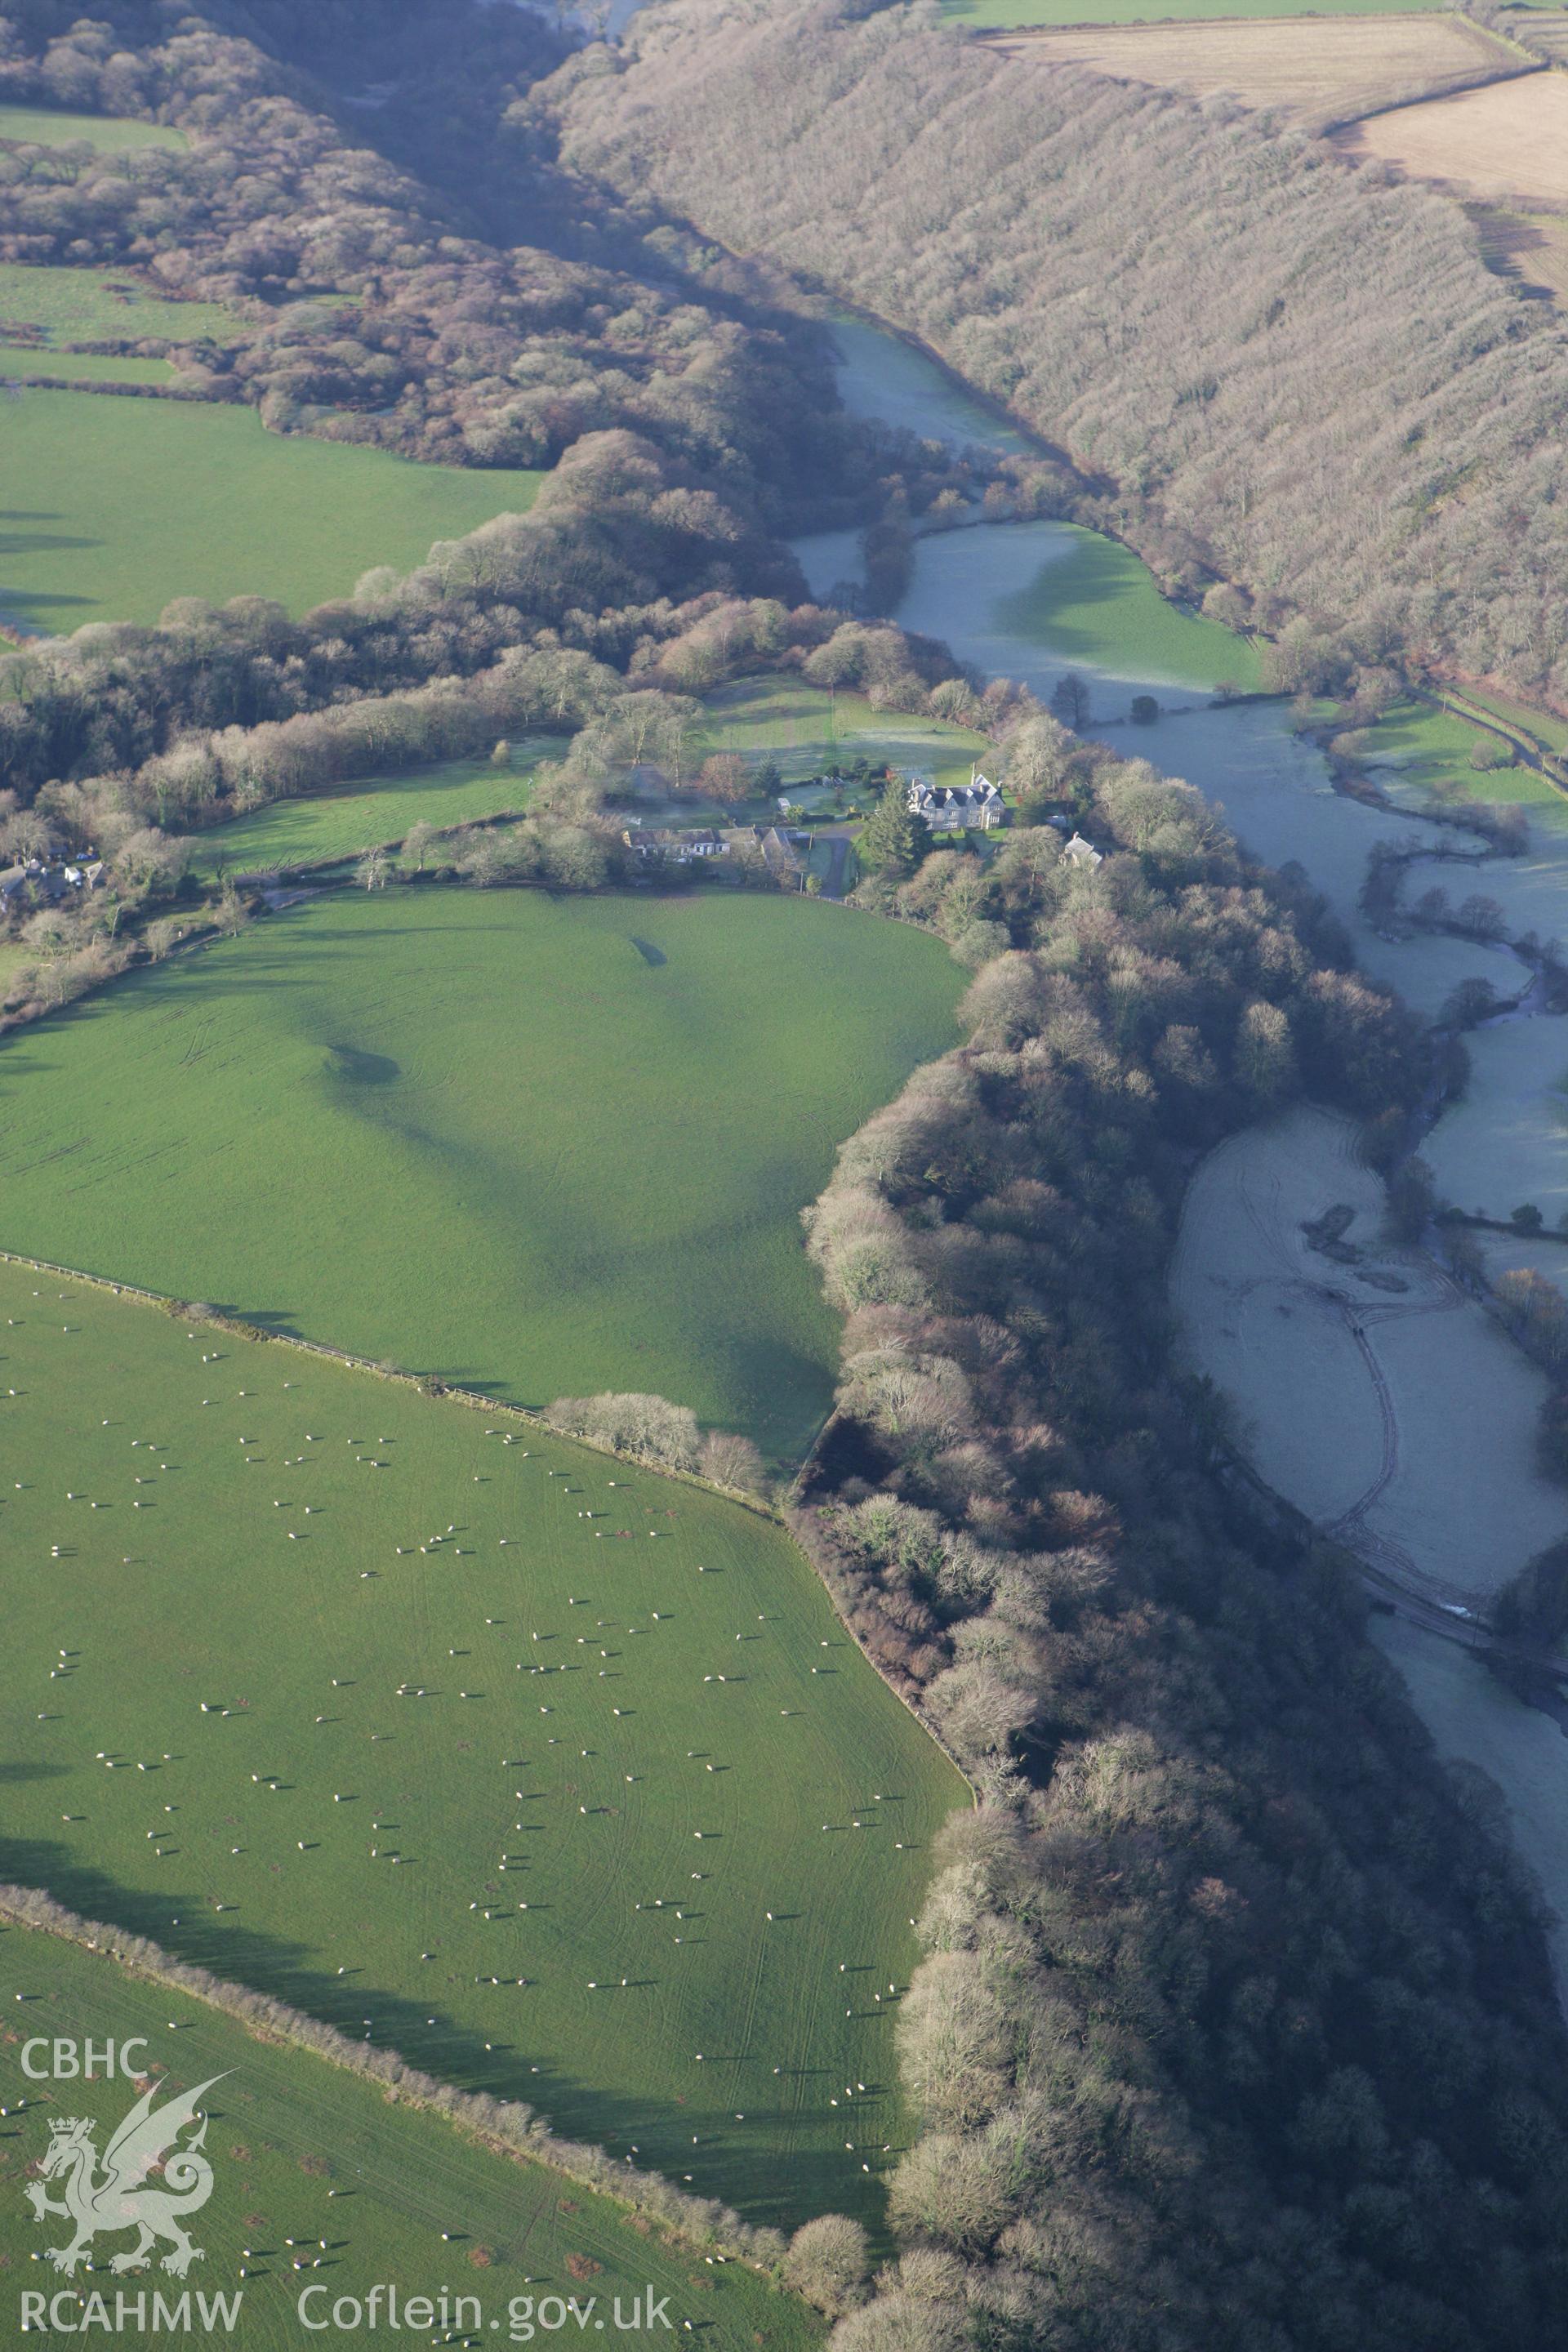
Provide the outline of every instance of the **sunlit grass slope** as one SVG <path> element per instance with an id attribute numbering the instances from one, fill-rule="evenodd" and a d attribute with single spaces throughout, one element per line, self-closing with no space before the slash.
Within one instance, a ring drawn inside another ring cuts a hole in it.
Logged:
<path id="1" fill-rule="evenodd" d="M 798 1213 L 826 1182 L 837 1146 L 924 1060 L 950 1045 L 962 975 L 931 937 L 829 905 L 765 895 L 579 899 L 429 888 L 335 895 L 266 920 L 248 937 L 142 971 L 0 1050 L 0 1243 L 174 1294 L 238 1306 L 366 1355 L 496 1388 L 526 1403 L 608 1388 L 651 1388 L 793 1456 L 807 1444 L 830 1402 L 837 1333 L 802 1247 Z"/>
<path id="2" fill-rule="evenodd" d="M 58 147 L 84 142 L 105 153 L 130 152 L 153 147 L 183 150 L 189 144 L 184 133 L 173 126 L 132 119 L 85 114 L 59 109 L 17 105 L 0 106 L 0 141 Z"/>
<path id="3" fill-rule="evenodd" d="M 560 756 L 568 739 L 552 738 L 513 746 L 513 762 L 498 766 L 489 759 L 447 761 L 403 772 L 365 778 L 334 790 L 278 803 L 199 835 L 195 866 L 202 874 L 256 872 L 354 856 L 369 847 L 400 841 L 419 822 L 445 829 L 526 809 L 534 764 L 543 756 Z"/>

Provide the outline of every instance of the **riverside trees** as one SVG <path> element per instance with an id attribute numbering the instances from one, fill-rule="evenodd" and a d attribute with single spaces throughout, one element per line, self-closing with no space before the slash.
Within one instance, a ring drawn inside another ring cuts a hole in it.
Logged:
<path id="1" fill-rule="evenodd" d="M 1364 1645 L 1358 1600 L 1334 1558 L 1274 1534 L 1212 1480 L 1214 1421 L 1172 1354 L 1163 1273 L 1190 1155 L 1300 1088 L 1371 1115 L 1420 1089 L 1423 1051 L 1405 1016 L 1343 970 L 1310 902 L 1248 866 L 1195 794 L 1087 746 L 1077 782 L 1105 862 L 1068 870 L 1026 830 L 1005 836 L 973 897 L 973 860 L 931 857 L 894 902 L 964 945 L 982 925 L 990 942 L 961 1013 L 968 1044 L 926 1067 L 847 1144 L 811 1220 L 810 1244 L 846 1321 L 838 1407 L 795 1521 L 862 1642 L 959 1755 L 986 1801 L 952 1823 L 920 1927 L 927 1956 L 900 2015 L 900 2063 L 925 2124 L 889 2186 L 900 2254 L 838 2327 L 837 2352 L 934 2351 L 967 2341 L 1325 2352 L 1346 2336 L 1382 2352 L 1439 2342 L 1472 2352 L 1551 2337 L 1568 2315 L 1568 2142 L 1557 2116 L 1568 2057 L 1530 1895 L 1439 1771 L 1394 1683 Z M 1501 2239 L 1468 2221 L 1495 2194 Z"/>

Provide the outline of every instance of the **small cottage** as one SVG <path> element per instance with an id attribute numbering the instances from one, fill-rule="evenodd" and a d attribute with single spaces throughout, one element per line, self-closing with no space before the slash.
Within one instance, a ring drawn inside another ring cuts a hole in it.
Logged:
<path id="1" fill-rule="evenodd" d="M 1076 830 L 1064 845 L 1061 854 L 1061 862 L 1068 863 L 1075 866 L 1090 868 L 1097 867 L 1102 861 L 1102 855 Z"/>

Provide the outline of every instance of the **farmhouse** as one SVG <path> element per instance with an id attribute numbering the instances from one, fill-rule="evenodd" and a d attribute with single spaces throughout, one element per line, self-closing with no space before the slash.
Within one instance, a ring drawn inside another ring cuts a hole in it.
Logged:
<path id="1" fill-rule="evenodd" d="M 73 890 L 90 890 L 101 887 L 104 868 L 100 859 L 51 866 L 34 856 L 0 872 L 0 908 L 32 904 L 47 907 L 58 905 Z"/>
<path id="2" fill-rule="evenodd" d="M 1102 855 L 1087 840 L 1075 831 L 1064 845 L 1061 854 L 1061 862 L 1082 867 L 1097 867 L 1102 861 Z"/>
<path id="3" fill-rule="evenodd" d="M 988 831 L 1005 823 L 1005 806 L 997 786 L 973 769 L 968 786 L 942 787 L 921 776 L 912 777 L 909 789 L 908 806 L 912 813 L 921 817 L 932 831 L 980 830 Z"/>

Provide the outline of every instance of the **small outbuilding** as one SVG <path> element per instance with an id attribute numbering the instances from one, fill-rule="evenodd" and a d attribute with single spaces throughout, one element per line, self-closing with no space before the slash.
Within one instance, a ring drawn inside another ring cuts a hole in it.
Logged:
<path id="1" fill-rule="evenodd" d="M 1061 861 L 1076 866 L 1092 868 L 1103 862 L 1102 854 L 1076 830 L 1064 845 L 1061 854 Z"/>

